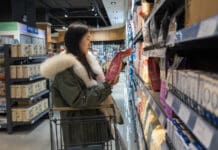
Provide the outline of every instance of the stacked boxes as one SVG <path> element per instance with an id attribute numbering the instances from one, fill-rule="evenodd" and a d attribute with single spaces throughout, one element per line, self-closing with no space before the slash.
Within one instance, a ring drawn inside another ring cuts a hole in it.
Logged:
<path id="1" fill-rule="evenodd" d="M 175 148 L 175 149 L 180 150 L 204 150 L 204 148 L 193 136 L 186 128 L 183 123 L 179 120 L 174 118 L 175 119 L 169 120 L 167 120 L 167 133 Z"/>
<path id="2" fill-rule="evenodd" d="M 42 80 L 34 83 L 19 85 L 11 85 L 11 98 L 29 98 L 29 97 L 41 92 L 45 90 L 46 90 L 46 80 Z"/>
<path id="3" fill-rule="evenodd" d="M 41 56 L 46 55 L 46 50 L 43 45 L 39 45 L 27 44 L 20 44 L 18 45 L 11 45 L 11 57 L 15 58 L 16 57 L 22 57 L 37 56 Z"/>
<path id="4" fill-rule="evenodd" d="M 201 107 L 205 108 L 207 111 L 202 113 L 207 117 L 208 117 L 207 110 L 208 111 L 218 117 L 218 75 L 202 71 L 188 70 L 173 70 L 172 83 L 173 86 L 186 95 L 192 100 L 187 102 L 193 107 L 194 110 L 199 110 L 197 111 L 202 112 Z M 211 117 L 207 118 L 210 119 L 210 118 Z"/>
<path id="5" fill-rule="evenodd" d="M 12 111 L 12 121 L 17 122 L 27 122 L 29 121 L 38 115 L 43 112 L 47 109 L 48 109 L 48 99 L 46 99 L 48 98 L 44 99 L 38 102 L 34 105 L 26 108 L 13 108 Z"/>

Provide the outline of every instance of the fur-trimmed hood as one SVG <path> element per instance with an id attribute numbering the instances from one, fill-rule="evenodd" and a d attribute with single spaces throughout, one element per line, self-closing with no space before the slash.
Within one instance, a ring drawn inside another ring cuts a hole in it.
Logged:
<path id="1" fill-rule="evenodd" d="M 105 78 L 102 69 L 97 61 L 97 60 L 89 51 L 86 57 L 89 64 L 94 73 L 97 75 L 97 81 L 93 79 L 90 79 L 87 72 L 85 68 L 79 60 L 74 55 L 67 53 L 65 51 L 61 53 L 46 60 L 46 61 L 41 64 L 40 68 L 40 72 L 43 77 L 53 80 L 57 74 L 62 72 L 71 67 L 73 67 L 75 74 L 83 80 L 87 87 L 91 87 L 97 85 L 97 82 L 104 82 Z"/>

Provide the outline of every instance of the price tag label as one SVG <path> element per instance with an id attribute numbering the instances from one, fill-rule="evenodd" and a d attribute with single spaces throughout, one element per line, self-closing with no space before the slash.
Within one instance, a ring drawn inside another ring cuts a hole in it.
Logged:
<path id="1" fill-rule="evenodd" d="M 209 19 L 201 23 L 200 26 L 197 37 L 200 37 L 209 36 L 213 35 L 216 30 L 217 24 L 218 23 L 217 18 L 213 18 Z"/>
<path id="2" fill-rule="evenodd" d="M 183 104 L 182 103 L 179 109 L 179 113 L 178 114 L 185 124 L 187 124 L 190 117 L 191 111 Z"/>
<path id="3" fill-rule="evenodd" d="M 195 124 L 194 129 L 193 131 L 196 136 L 202 143 L 206 148 L 207 149 L 209 149 L 211 141 L 213 137 L 213 133 L 216 133 L 216 131 L 213 131 L 211 127 L 209 127 L 209 124 L 205 123 L 202 119 L 198 118 L 197 119 L 197 120 Z"/>

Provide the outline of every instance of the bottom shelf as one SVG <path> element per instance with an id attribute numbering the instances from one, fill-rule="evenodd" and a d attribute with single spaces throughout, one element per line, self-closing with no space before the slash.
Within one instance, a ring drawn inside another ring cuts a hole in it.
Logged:
<path id="1" fill-rule="evenodd" d="M 31 120 L 27 122 L 15 122 L 12 124 L 16 126 L 21 125 L 28 125 L 33 124 L 43 117 L 44 115 L 48 114 L 49 110 L 50 109 L 46 109 L 45 111 L 41 113 Z"/>

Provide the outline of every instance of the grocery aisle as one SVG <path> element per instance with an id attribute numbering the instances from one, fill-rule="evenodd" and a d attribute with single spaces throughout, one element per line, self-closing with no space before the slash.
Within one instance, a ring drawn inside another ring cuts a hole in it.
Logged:
<path id="1" fill-rule="evenodd" d="M 7 133 L 6 131 L 2 130 L 0 132 L 0 146 L 1 144 L 0 150 L 49 150 L 50 148 L 50 138 L 49 121 L 48 119 L 44 119 L 39 122 L 33 126 L 25 127 L 21 127 L 17 128 L 13 134 L 13 136 Z M 126 86 L 126 80 L 125 75 L 123 72 L 120 76 L 120 78 L 119 82 L 113 89 L 113 95 L 120 109 L 123 116 L 124 116 L 125 124 L 123 125 L 118 126 L 119 131 L 121 135 L 121 136 L 124 140 L 125 146 L 127 143 L 126 138 L 129 134 L 125 131 L 127 131 L 127 121 L 125 117 L 126 115 L 126 105 L 125 103 L 127 99 L 124 95 L 125 90 Z"/>

